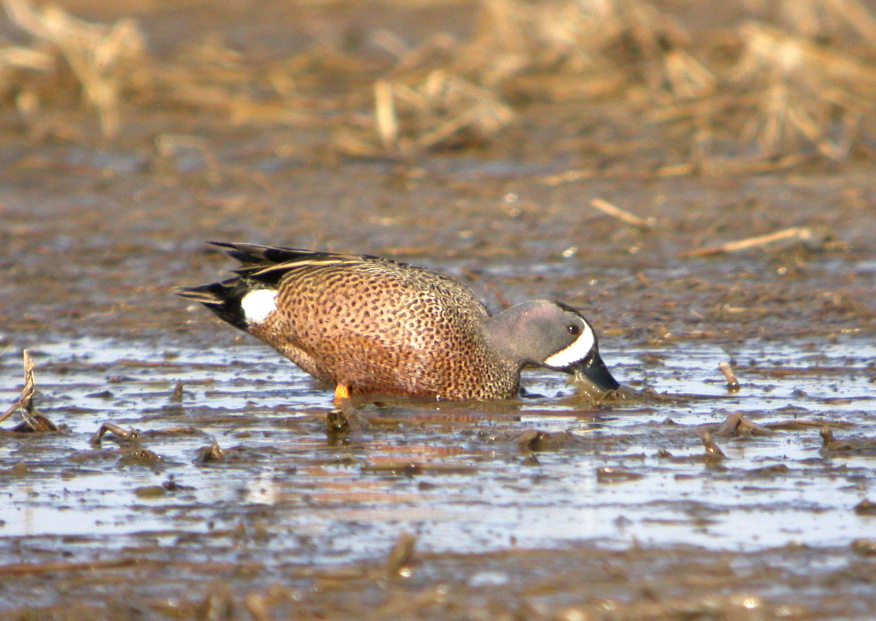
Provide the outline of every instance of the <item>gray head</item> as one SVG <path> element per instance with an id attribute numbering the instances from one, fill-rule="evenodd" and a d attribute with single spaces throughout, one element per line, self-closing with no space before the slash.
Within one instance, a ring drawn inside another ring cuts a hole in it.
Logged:
<path id="1" fill-rule="evenodd" d="M 589 322 L 575 309 L 557 302 L 545 300 L 535 300 L 516 305 L 490 318 L 485 325 L 485 334 L 492 347 L 510 360 L 523 366 L 527 364 L 549 368 L 569 373 L 580 372 L 603 390 L 614 390 L 620 386 L 605 366 L 599 354 L 596 334 Z"/>

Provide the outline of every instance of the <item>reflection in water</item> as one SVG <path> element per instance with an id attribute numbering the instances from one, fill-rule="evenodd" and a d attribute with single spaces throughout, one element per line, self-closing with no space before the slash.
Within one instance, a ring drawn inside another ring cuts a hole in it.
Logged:
<path id="1" fill-rule="evenodd" d="M 506 402 L 475 404 L 393 402 L 359 408 L 371 425 L 359 436 L 328 443 L 323 423 L 332 395 L 266 348 L 248 344 L 233 350 L 191 350 L 84 338 L 35 350 L 38 407 L 68 431 L 49 435 L 0 434 L 0 471 L 3 475 L 0 561 L 14 561 L 12 538 L 46 536 L 99 538 L 105 545 L 130 546 L 145 538 L 185 538 L 218 555 L 233 548 L 235 538 L 258 537 L 266 549 L 282 550 L 283 558 L 337 562 L 382 554 L 401 529 L 416 533 L 420 550 L 465 552 L 516 547 L 552 547 L 567 541 L 594 540 L 607 545 L 686 543 L 721 549 L 760 549 L 795 542 L 827 546 L 876 535 L 876 522 L 851 510 L 866 494 L 865 481 L 874 474 L 872 458 L 819 455 L 818 417 L 843 426 L 842 437 L 874 436 L 873 345 L 853 340 L 820 345 L 817 350 L 803 344 L 750 343 L 734 352 L 742 390 L 730 395 L 716 365 L 728 355 L 715 346 L 679 344 L 656 358 L 642 351 L 604 352 L 618 378 L 634 386 L 686 397 L 587 407 L 562 375 L 539 371 L 524 375 L 527 392 L 542 396 Z M 728 458 L 718 463 L 704 461 L 699 425 L 718 424 L 737 410 L 757 424 L 798 420 L 800 430 L 744 439 L 715 438 Z M 105 421 L 146 432 L 189 425 L 195 432 L 141 437 L 139 444 L 164 458 L 160 464 L 140 464 L 122 459 L 132 442 L 105 437 L 100 446 L 89 446 L 89 437 Z M 19 352 L 6 352 L 0 360 L 0 404 L 10 404 L 18 394 Z M 199 465 L 194 458 L 215 439 L 226 453 L 223 461 Z M 184 384 L 181 404 L 169 398 L 178 379 Z M 622 469 L 624 477 L 596 476 L 598 468 Z"/>

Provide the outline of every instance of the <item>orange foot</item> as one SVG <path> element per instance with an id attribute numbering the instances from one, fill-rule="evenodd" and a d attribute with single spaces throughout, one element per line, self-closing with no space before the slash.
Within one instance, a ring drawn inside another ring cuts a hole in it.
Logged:
<path id="1" fill-rule="evenodd" d="M 348 401 L 350 398 L 350 394 L 349 389 L 346 385 L 338 383 L 335 388 L 334 401 L 335 406 L 340 406 L 344 401 Z"/>

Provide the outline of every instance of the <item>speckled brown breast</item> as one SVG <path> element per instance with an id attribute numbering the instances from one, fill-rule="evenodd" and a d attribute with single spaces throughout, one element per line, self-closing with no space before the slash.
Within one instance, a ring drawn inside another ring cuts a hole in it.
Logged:
<path id="1" fill-rule="evenodd" d="M 352 257 L 345 259 L 303 261 L 285 264 L 278 286 L 277 309 L 263 324 L 252 326 L 249 331 L 322 381 L 347 385 L 353 393 L 375 393 L 438 397 L 454 400 L 514 397 L 519 385 L 519 365 L 505 361 L 489 350 L 479 328 L 490 314 L 469 288 L 447 277 L 423 269 L 379 259 Z"/>

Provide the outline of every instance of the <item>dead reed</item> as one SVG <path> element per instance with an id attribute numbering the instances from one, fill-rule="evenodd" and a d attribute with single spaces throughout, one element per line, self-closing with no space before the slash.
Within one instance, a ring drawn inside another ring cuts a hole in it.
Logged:
<path id="1" fill-rule="evenodd" d="M 871 120 L 876 93 L 876 18 L 860 0 L 736 0 L 747 20 L 693 32 L 684 22 L 681 6 L 644 0 L 476 0 L 477 16 L 469 34 L 435 32 L 416 45 L 381 27 L 367 33 L 369 44 L 387 51 L 393 61 L 378 62 L 324 41 L 281 61 L 256 62 L 215 35 L 184 43 L 171 61 L 158 62 L 147 54 L 147 43 L 137 23 L 128 17 L 107 25 L 83 21 L 55 7 L 38 8 L 28 0 L 1 0 L 9 21 L 30 38 L 30 44 L 0 46 L 0 94 L 16 106 L 25 122 L 36 123 L 42 110 L 67 100 L 56 91 L 67 75 L 76 84 L 83 102 L 96 109 L 103 135 L 110 138 L 119 134 L 124 105 L 183 107 L 215 113 L 234 124 L 317 125 L 332 128 L 332 146 L 344 156 L 414 156 L 425 151 L 484 143 L 517 121 L 529 103 L 610 102 L 642 114 L 646 122 L 686 127 L 691 140 L 688 159 L 668 163 L 650 175 L 718 174 L 798 164 L 811 154 L 833 160 L 846 159 L 875 129 Z M 559 183 L 591 177 L 597 171 L 575 170 L 553 176 L 551 182 Z M 306 85 L 329 83 L 341 86 L 341 94 L 313 95 Z"/>
<path id="2" fill-rule="evenodd" d="M 81 87 L 83 98 L 97 109 L 102 133 L 107 137 L 114 137 L 119 131 L 121 94 L 132 82 L 145 56 L 145 41 L 133 19 L 120 19 L 111 26 L 90 23 L 73 17 L 58 7 L 48 6 L 40 11 L 27 0 L 3 0 L 3 6 L 10 21 L 33 38 L 32 48 L 13 47 L 3 50 L 8 58 L 11 52 L 18 68 L 46 72 L 56 66 L 55 58 L 61 58 L 73 73 Z M 33 108 L 36 104 L 34 92 L 25 90 L 18 97 L 19 107 Z"/>

